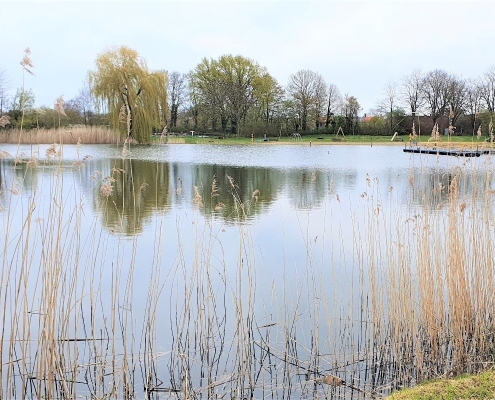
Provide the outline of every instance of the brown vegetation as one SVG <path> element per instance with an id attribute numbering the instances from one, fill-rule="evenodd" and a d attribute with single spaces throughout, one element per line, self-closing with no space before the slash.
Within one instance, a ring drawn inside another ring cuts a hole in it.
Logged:
<path id="1" fill-rule="evenodd" d="M 76 127 L 66 127 L 58 129 L 40 129 L 22 130 L 18 129 L 8 130 L 0 130 L 0 143 L 13 144 L 51 144 L 55 143 L 64 144 L 77 144 L 78 142 L 84 144 L 122 144 L 124 141 L 119 133 L 111 129 L 97 126 L 78 126 Z"/>

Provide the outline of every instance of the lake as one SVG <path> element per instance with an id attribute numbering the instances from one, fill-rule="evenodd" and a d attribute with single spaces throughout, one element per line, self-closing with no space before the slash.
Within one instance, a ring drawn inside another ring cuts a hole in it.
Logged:
<path id="1" fill-rule="evenodd" d="M 0 156 L 0 219 L 3 229 L 1 291 L 3 309 L 2 358 L 2 395 L 28 397 L 147 398 L 325 398 L 374 397 L 457 368 L 472 371 L 492 344 L 493 283 L 493 251 L 493 161 L 491 157 L 467 158 L 403 153 L 401 146 L 339 145 L 171 145 L 121 147 L 96 145 L 54 147 L 2 145 Z M 469 346 L 482 336 L 483 345 Z"/>

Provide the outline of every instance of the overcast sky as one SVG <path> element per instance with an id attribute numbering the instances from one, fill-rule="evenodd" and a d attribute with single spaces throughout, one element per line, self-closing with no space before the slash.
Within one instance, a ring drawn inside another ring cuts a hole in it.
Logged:
<path id="1" fill-rule="evenodd" d="M 0 0 L 0 70 L 4 70 L 10 81 L 11 92 L 22 85 L 23 75 L 20 63 L 25 48 L 30 47 L 35 76 L 25 76 L 25 87 L 34 90 L 37 106 L 53 106 L 54 100 L 62 94 L 66 101 L 76 96 L 89 70 L 93 69 L 97 55 L 115 46 L 128 46 L 135 49 L 146 61 L 150 69 L 189 72 L 205 57 L 213 59 L 225 54 L 241 55 L 259 63 L 285 87 L 290 75 L 302 69 L 309 69 L 321 74 L 327 82 L 337 85 L 342 94 L 354 95 L 363 108 L 361 114 L 368 113 L 382 96 L 386 83 L 397 82 L 417 68 L 424 70 L 443 69 L 464 78 L 479 78 L 495 61 L 495 1 L 341 1 L 337 0 L 315 1 L 256 1 L 252 0 L 210 1 L 46 1 Z"/>

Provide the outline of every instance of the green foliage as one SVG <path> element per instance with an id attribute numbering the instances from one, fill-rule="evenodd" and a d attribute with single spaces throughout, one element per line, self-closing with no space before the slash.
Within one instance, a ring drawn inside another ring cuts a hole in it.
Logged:
<path id="1" fill-rule="evenodd" d="M 10 128 L 19 128 L 22 124 L 28 128 L 32 125 L 35 118 L 29 115 L 33 113 L 35 101 L 35 97 L 31 89 L 29 90 L 23 90 L 22 88 L 18 88 L 16 93 L 12 101 L 8 114 L 10 118 Z M 23 119 L 23 111 L 24 113 L 24 122 Z"/>
<path id="2" fill-rule="evenodd" d="M 360 133 L 363 135 L 377 135 L 390 136 L 390 127 L 388 121 L 388 119 L 383 116 L 374 116 L 369 120 L 363 121 L 360 125 Z"/>
<path id="3" fill-rule="evenodd" d="M 488 112 L 490 111 L 486 111 L 481 113 L 480 113 L 478 117 L 478 125 L 481 124 L 481 126 L 482 138 L 485 139 L 489 138 L 490 132 L 490 123 L 494 123 L 495 118 L 494 117 L 494 113 Z"/>
<path id="4" fill-rule="evenodd" d="M 35 97 L 33 92 L 31 89 L 27 90 L 23 90 L 22 88 L 18 88 L 16 93 L 12 102 L 11 107 L 11 111 L 20 111 L 20 112 L 24 109 L 25 113 L 30 111 L 33 110 L 35 102 Z"/>
<path id="5" fill-rule="evenodd" d="M 344 129 L 344 133 L 346 133 L 347 122 L 345 117 L 343 116 L 337 115 L 332 117 L 328 128 L 327 129 L 328 132 L 332 134 L 336 134 L 338 131 L 339 127 L 343 127 L 341 128 Z"/>
<path id="6" fill-rule="evenodd" d="M 272 76 L 265 71 L 260 74 L 260 76 L 256 77 L 253 84 L 254 94 L 256 101 L 256 108 L 255 120 L 261 119 L 261 120 L 265 121 L 267 126 L 269 122 L 273 121 L 275 117 L 279 117 L 283 112 L 283 108 L 284 90 Z"/>
<path id="7" fill-rule="evenodd" d="M 207 116 L 213 130 L 220 129 L 225 134 L 229 125 L 232 133 L 239 135 L 241 125 L 245 120 L 251 110 L 257 106 L 260 115 L 265 119 L 270 119 L 270 106 L 278 99 L 281 89 L 273 78 L 262 68 L 252 60 L 239 56 L 225 55 L 216 60 L 204 58 L 196 67 L 190 75 L 190 83 L 192 102 L 196 105 L 201 104 L 200 111 Z"/>
<path id="8" fill-rule="evenodd" d="M 167 95 L 168 75 L 163 71 L 150 71 L 144 60 L 140 58 L 136 51 L 124 46 L 117 49 L 110 50 L 99 55 L 96 60 L 96 70 L 89 73 L 91 90 L 96 99 L 108 110 L 111 124 L 115 128 L 120 130 L 123 135 L 128 135 L 140 143 L 150 143 L 152 131 L 166 126 L 168 112 Z"/>

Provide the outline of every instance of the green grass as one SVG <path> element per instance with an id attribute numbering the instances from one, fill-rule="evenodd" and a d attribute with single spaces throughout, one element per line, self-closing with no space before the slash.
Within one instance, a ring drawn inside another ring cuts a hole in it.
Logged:
<path id="1" fill-rule="evenodd" d="M 391 400 L 429 400 L 438 399 L 449 400 L 472 399 L 495 399 L 495 368 L 478 375 L 468 375 L 464 374 L 454 379 L 444 379 L 427 382 L 410 389 L 405 389 L 393 394 L 386 399 Z"/>
<path id="2" fill-rule="evenodd" d="M 348 135 L 343 138 L 339 135 L 337 141 L 335 135 L 331 134 L 309 135 L 305 135 L 299 140 L 283 135 L 279 138 L 275 137 L 268 137 L 268 141 L 264 141 L 262 137 L 254 137 L 253 139 L 246 137 L 228 137 L 222 138 L 220 134 L 208 134 L 207 137 L 188 136 L 184 137 L 169 137 L 169 143 L 204 144 L 224 144 L 228 145 L 237 144 L 245 145 L 252 144 L 258 145 L 277 144 L 310 144 L 365 144 L 367 145 L 376 144 L 405 145 L 409 140 L 408 135 L 399 136 L 396 141 L 391 142 L 391 136 Z M 449 139 L 446 137 L 442 137 L 442 144 L 455 143 L 474 144 L 479 145 L 486 144 L 483 139 L 472 138 L 474 136 L 456 136 Z M 427 142 L 429 135 L 425 135 L 420 138 L 420 142 Z M 160 137 L 152 137 L 152 143 L 160 143 Z"/>

